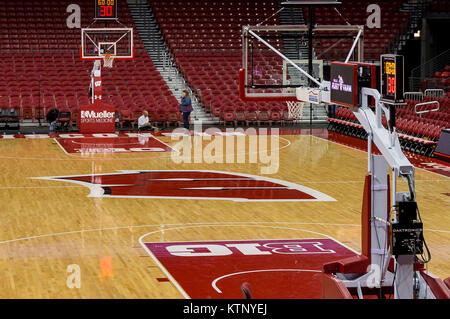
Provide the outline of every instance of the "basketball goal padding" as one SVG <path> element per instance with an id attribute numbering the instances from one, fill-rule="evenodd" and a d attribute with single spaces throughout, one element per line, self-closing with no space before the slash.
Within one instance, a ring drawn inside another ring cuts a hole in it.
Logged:
<path id="1" fill-rule="evenodd" d="M 86 105 L 80 107 L 80 115 L 78 118 L 77 125 L 79 129 L 80 133 L 84 134 L 101 133 L 115 133 L 115 107 L 111 105 L 105 104 L 97 100 L 94 104 L 90 104 Z"/>

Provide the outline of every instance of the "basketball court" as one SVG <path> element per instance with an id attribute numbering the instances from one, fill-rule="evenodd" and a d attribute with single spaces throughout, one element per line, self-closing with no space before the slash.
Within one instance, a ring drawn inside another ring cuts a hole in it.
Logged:
<path id="1" fill-rule="evenodd" d="M 183 19 L 162 1 L 86 1 L 66 5 L 64 33 L 50 29 L 51 23 L 45 19 L 49 41 L 39 43 L 41 35 L 30 36 L 30 45 L 37 43 L 38 50 L 2 52 L 6 68 L 11 66 L 0 95 L 0 122 L 5 124 L 0 136 L 0 298 L 11 299 L 398 299 L 450 299 L 450 187 L 448 94 L 442 88 L 407 93 L 405 67 L 407 57 L 379 44 L 365 25 L 349 22 L 338 9 L 342 1 L 282 1 L 262 4 L 240 2 L 216 13 L 208 1 L 189 3 L 202 17 L 177 30 Z M 22 82 L 35 75 L 39 84 L 30 87 L 30 99 L 15 79 L 20 76 Z M 15 45 L 16 29 L 1 37 Z M 284 15 L 283 10 L 298 14 L 295 24 Z M 46 9 L 54 19 L 57 10 L 49 5 Z M 64 50 L 51 52 L 53 43 Z M 207 24 L 208 13 L 215 24 Z M 26 104 L 35 98 L 39 105 Z M 16 8 L 10 2 L 8 12 Z"/>
<path id="2" fill-rule="evenodd" d="M 171 158 L 171 149 L 178 142 L 158 132 L 145 147 L 159 143 L 155 152 L 109 151 L 98 153 L 95 149 L 133 148 L 136 142 L 128 137 L 86 138 L 86 152 L 68 152 L 61 145 L 69 144 L 77 138 L 22 136 L 1 139 L 1 164 L 3 168 L 1 183 L 2 238 L 1 243 L 1 298 L 241 298 L 240 286 L 244 281 L 251 284 L 255 298 L 320 298 L 320 274 L 323 263 L 358 254 L 361 249 L 361 210 L 364 180 L 367 168 L 367 154 L 357 139 L 341 141 L 326 130 L 284 130 L 279 135 L 279 172 L 270 176 L 273 182 L 298 186 L 306 196 L 283 201 L 285 194 L 255 189 L 250 180 L 266 178 L 260 172 L 260 164 L 175 164 Z M 411 157 L 420 168 L 416 171 L 416 189 L 425 226 L 424 234 L 434 257 L 427 268 L 440 277 L 448 275 L 450 232 L 447 226 L 450 222 L 445 214 L 449 206 L 449 168 L 442 165 L 437 169 L 425 164 L 431 160 Z M 81 289 L 67 289 L 68 266 L 79 265 L 81 272 Z M 222 194 L 214 188 L 231 185 L 223 182 L 225 178 L 240 179 L 242 173 L 248 179 L 242 184 L 231 182 L 241 189 L 235 194 Z M 108 184 L 115 196 L 92 194 L 88 183 Z M 170 182 L 180 191 L 171 193 L 171 197 L 156 192 L 162 187 L 170 187 Z M 192 244 L 198 245 L 196 249 L 176 248 Z M 210 244 L 218 256 L 206 253 Z M 200 253 L 197 257 L 182 256 L 193 251 Z M 204 188 L 198 195 L 187 188 Z M 145 173 L 146 186 L 136 174 Z M 236 150 L 235 154 L 249 152 L 247 148 Z M 162 248 L 172 245 L 174 254 Z M 126 187 L 126 192 L 120 193 L 120 186 Z M 204 136 L 203 145 L 210 143 Z M 153 189 L 152 182 L 161 184 Z"/>

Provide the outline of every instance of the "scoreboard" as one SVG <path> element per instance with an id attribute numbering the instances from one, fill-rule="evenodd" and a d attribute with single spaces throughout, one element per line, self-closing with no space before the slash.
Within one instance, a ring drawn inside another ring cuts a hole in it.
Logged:
<path id="1" fill-rule="evenodd" d="M 404 100 L 403 96 L 404 92 L 404 61 L 403 56 L 399 55 L 387 54 L 381 56 L 381 99 L 383 103 L 390 104 L 404 104 Z"/>
<path id="2" fill-rule="evenodd" d="M 118 0 L 94 0 L 95 4 L 95 19 L 98 20 L 116 20 L 117 18 L 117 4 Z"/>
<path id="3" fill-rule="evenodd" d="M 354 107 L 358 106 L 358 80 L 357 65 L 353 63 L 331 62 L 330 81 L 330 101 L 341 106 Z"/>
<path id="4" fill-rule="evenodd" d="M 361 92 L 362 88 L 375 88 L 376 84 L 376 66 L 372 64 L 356 62 L 345 63 L 339 62 L 331 62 L 330 97 L 330 101 L 338 105 L 350 107 L 360 107 L 363 102 L 361 99 Z M 371 98 L 368 105 L 373 105 Z"/>

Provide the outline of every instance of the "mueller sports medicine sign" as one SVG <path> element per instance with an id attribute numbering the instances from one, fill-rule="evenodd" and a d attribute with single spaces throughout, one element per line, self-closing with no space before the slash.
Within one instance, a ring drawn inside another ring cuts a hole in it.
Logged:
<path id="1" fill-rule="evenodd" d="M 113 106 L 97 102 L 97 103 L 84 106 L 80 107 L 80 114 L 78 122 L 78 127 L 81 133 L 115 133 L 115 107 Z"/>
<path id="2" fill-rule="evenodd" d="M 107 112 L 105 109 L 103 112 L 87 111 L 81 111 L 80 118 L 82 123 L 95 122 L 102 122 L 106 123 L 111 121 L 111 119 L 114 119 L 116 113 L 112 112 Z"/>

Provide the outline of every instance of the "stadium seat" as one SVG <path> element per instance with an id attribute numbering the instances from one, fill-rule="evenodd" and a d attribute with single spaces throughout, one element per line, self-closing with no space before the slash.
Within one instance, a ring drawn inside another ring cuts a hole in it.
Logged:
<path id="1" fill-rule="evenodd" d="M 42 109 L 39 117 L 43 118 L 47 110 L 56 107 L 61 110 L 70 109 L 74 115 L 76 110 L 79 106 L 89 104 L 88 89 L 90 80 L 89 75 L 93 63 L 79 60 L 79 29 L 55 28 L 55 21 L 60 21 L 60 8 L 49 3 L 39 15 L 31 14 L 25 18 L 18 18 L 14 13 L 21 13 L 21 10 L 8 10 L 10 20 L 1 27 L 9 37 L 0 36 L 0 46 L 4 49 L 15 49 L 2 55 L 0 70 L 4 76 L 0 91 L 0 96 L 6 95 L 14 98 L 9 103 L 10 107 L 20 108 L 20 120 L 36 121 L 39 114 L 37 110 L 40 96 Z M 143 84 L 150 83 L 158 89 L 147 92 L 154 98 L 160 98 L 161 106 L 170 106 L 168 97 L 173 96 L 149 56 L 144 50 L 144 46 L 137 32 L 135 32 L 135 61 L 116 61 L 113 69 L 104 71 L 103 88 L 105 100 L 111 99 L 111 104 L 119 109 L 124 107 L 133 108 L 133 98 L 140 96 L 139 90 Z M 126 2 L 119 2 L 122 23 L 135 27 Z M 82 0 L 77 2 L 81 7 L 82 11 L 89 11 L 92 6 L 91 0 Z M 88 15 L 83 15 L 81 24 L 86 25 L 90 24 Z M 33 10 L 41 8 L 43 2 L 32 2 Z M 124 102 L 121 98 L 131 95 L 131 101 Z M 128 87 L 116 85 L 126 83 Z M 30 69 L 34 75 L 30 77 Z"/>
<path id="2" fill-rule="evenodd" d="M 122 109 L 120 110 L 119 123 L 120 127 L 123 128 L 124 124 L 127 123 L 133 127 L 134 127 L 135 123 L 132 113 L 130 109 Z"/>

